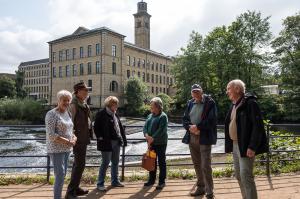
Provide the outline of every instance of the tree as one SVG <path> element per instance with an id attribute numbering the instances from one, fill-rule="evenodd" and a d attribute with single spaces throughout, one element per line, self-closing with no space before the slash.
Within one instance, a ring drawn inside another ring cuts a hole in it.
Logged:
<path id="1" fill-rule="evenodd" d="M 295 15 L 287 17 L 283 22 L 283 30 L 279 34 L 277 38 L 272 41 L 272 46 L 275 50 L 275 56 L 281 70 L 282 87 L 286 90 L 285 98 L 284 102 L 286 111 L 286 119 L 294 121 L 300 121 L 300 78 L 299 80 L 300 72 L 300 13 L 295 14 Z"/>
<path id="2" fill-rule="evenodd" d="M 0 78 L 0 98 L 7 97 L 14 97 L 16 92 L 15 91 L 15 81 L 10 78 L 9 78 L 5 76 L 4 76 Z"/>
<path id="3" fill-rule="evenodd" d="M 16 85 L 15 83 L 16 89 L 16 93 L 17 97 L 22 98 L 26 97 L 27 94 L 25 89 L 23 88 L 24 80 L 24 72 L 19 71 L 15 71 L 16 73 L 16 80 L 15 78 Z"/>
<path id="4" fill-rule="evenodd" d="M 126 110 L 128 115 L 137 114 L 142 107 L 146 98 L 147 88 L 146 86 L 139 78 L 135 77 L 131 77 L 127 82 L 125 88 L 125 96 L 127 100 Z"/>
<path id="5" fill-rule="evenodd" d="M 171 97 L 166 94 L 162 93 L 160 93 L 156 96 L 159 97 L 160 97 L 163 103 L 163 110 L 166 114 L 167 113 L 170 111 L 171 104 L 173 101 Z"/>

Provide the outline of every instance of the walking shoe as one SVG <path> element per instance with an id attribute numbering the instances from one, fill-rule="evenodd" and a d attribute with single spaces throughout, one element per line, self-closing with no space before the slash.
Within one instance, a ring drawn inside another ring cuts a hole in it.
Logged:
<path id="1" fill-rule="evenodd" d="M 208 199 L 215 199 L 215 198 L 214 194 L 207 194 L 206 197 Z"/>
<path id="2" fill-rule="evenodd" d="M 201 190 L 202 189 L 197 188 L 195 191 L 190 193 L 191 196 L 204 196 L 205 195 L 205 191 Z"/>
<path id="3" fill-rule="evenodd" d="M 156 186 L 156 190 L 161 190 L 165 187 L 165 183 L 160 183 Z"/>
<path id="4" fill-rule="evenodd" d="M 124 185 L 119 182 L 111 185 L 113 186 L 111 187 L 124 187 Z"/>
<path id="5" fill-rule="evenodd" d="M 105 186 L 98 186 L 97 189 L 102 192 L 106 192 L 107 190 Z"/>
<path id="6" fill-rule="evenodd" d="M 76 191 L 76 195 L 79 196 L 85 195 L 89 193 L 89 190 L 85 189 L 83 189 L 79 187 Z"/>
<path id="7" fill-rule="evenodd" d="M 144 187 L 152 186 L 154 183 L 155 182 L 151 182 L 147 181 L 149 182 L 144 183 Z"/>

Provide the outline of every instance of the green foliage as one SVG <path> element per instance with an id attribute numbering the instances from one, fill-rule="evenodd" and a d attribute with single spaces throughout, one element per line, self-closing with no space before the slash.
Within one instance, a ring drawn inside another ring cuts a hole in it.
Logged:
<path id="1" fill-rule="evenodd" d="M 45 109 L 45 108 L 40 102 L 29 99 L 22 99 L 24 100 L 16 99 L 3 99 L 1 100 L 0 101 L 0 119 L 5 120 L 20 120 L 29 121 L 35 123 L 41 123 L 44 119 L 46 110 Z"/>
<path id="2" fill-rule="evenodd" d="M 275 61 L 279 63 L 280 73 L 281 73 L 282 85 L 283 89 L 286 91 L 285 98 L 285 112 L 286 110 L 285 118 L 286 120 L 295 121 L 300 121 L 300 66 L 300 13 L 295 14 L 295 15 L 287 17 L 283 22 L 283 30 L 280 32 L 278 37 L 272 42 L 272 46 L 275 50 Z"/>
<path id="3" fill-rule="evenodd" d="M 15 71 L 16 73 L 15 88 L 16 86 L 16 96 L 19 98 L 23 98 L 27 96 L 26 90 L 23 88 L 24 80 L 24 72 L 19 71 Z"/>
<path id="4" fill-rule="evenodd" d="M 10 78 L 9 78 L 5 76 L 4 76 L 0 78 L 0 98 L 9 97 L 7 98 L 14 97 L 16 93 L 15 88 L 15 81 Z"/>
<path id="5" fill-rule="evenodd" d="M 230 80 L 238 78 L 245 81 L 248 91 L 256 90 L 261 85 L 263 78 L 263 72 L 269 60 L 269 54 L 266 54 L 264 49 L 269 45 L 271 34 L 269 30 L 269 17 L 263 18 L 260 12 L 247 12 L 242 14 L 229 26 L 215 27 L 206 37 L 202 37 L 199 33 L 193 31 L 190 36 L 190 40 L 186 48 L 181 49 L 182 53 L 175 58 L 172 72 L 175 75 L 177 92 L 176 99 L 177 107 L 183 107 L 190 96 L 190 86 L 195 83 L 199 83 L 202 87 L 205 93 L 211 94 L 218 104 L 219 114 L 219 118 L 224 118 L 229 105 L 225 90 L 227 84 Z"/>
<path id="6" fill-rule="evenodd" d="M 173 102 L 172 98 L 166 94 L 162 93 L 160 93 L 156 96 L 159 97 L 162 99 L 163 105 L 163 110 L 165 113 L 169 113 L 171 107 L 171 103 Z"/>
<path id="7" fill-rule="evenodd" d="M 138 115 L 139 111 L 142 107 L 146 98 L 147 87 L 146 86 L 139 78 L 135 77 L 131 77 L 127 82 L 125 88 L 125 96 L 127 100 L 126 109 L 126 113 L 129 115 Z"/>

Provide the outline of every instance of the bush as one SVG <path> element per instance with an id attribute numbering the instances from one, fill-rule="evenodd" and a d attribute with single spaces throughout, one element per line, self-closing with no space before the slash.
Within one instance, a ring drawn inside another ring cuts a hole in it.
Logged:
<path id="1" fill-rule="evenodd" d="M 0 119 L 5 120 L 20 120 L 29 121 L 33 123 L 40 123 L 44 121 L 46 110 L 42 103 L 29 99 L 21 99 L 23 100 L 17 99 L 3 99 L 1 100 L 0 101 Z"/>
<path id="2" fill-rule="evenodd" d="M 163 110 L 165 113 L 169 113 L 171 105 L 172 102 L 173 104 L 173 101 L 171 97 L 166 94 L 162 93 L 160 93 L 156 96 L 159 97 L 162 99 L 163 103 Z"/>

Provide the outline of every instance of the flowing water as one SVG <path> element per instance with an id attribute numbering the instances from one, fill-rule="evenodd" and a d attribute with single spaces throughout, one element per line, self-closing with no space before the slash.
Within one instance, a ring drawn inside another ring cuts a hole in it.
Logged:
<path id="1" fill-rule="evenodd" d="M 46 155 L 46 149 L 45 140 L 12 140 L 6 141 L 0 140 L 0 156 L 18 155 L 22 156 L 29 155 Z M 0 138 L 8 138 L 37 139 L 35 138 L 45 139 L 45 132 L 44 128 L 27 128 L 5 127 L 0 127 Z M 45 157 L 0 157 L 0 167 L 45 167 L 47 160 Z M 146 151 L 147 145 L 145 141 L 128 141 L 128 145 L 125 150 L 126 155 L 141 155 Z M 181 143 L 181 140 L 168 140 L 167 154 L 178 154 L 189 153 L 188 145 Z M 87 158 L 87 165 L 99 165 L 101 161 L 101 157 L 100 152 L 96 150 L 96 142 L 93 141 L 88 147 L 88 155 L 95 155 L 98 157 L 93 157 Z M 127 127 L 126 129 L 127 135 L 127 139 L 134 138 L 143 138 L 142 127 Z M 38 172 L 45 171 L 45 169 L 39 168 L 13 168 L 9 169 L 0 169 L 0 173 L 25 172 Z M 182 138 L 185 132 L 183 128 L 170 128 L 169 126 L 168 131 L 169 138 Z M 217 145 L 213 146 L 213 153 L 220 152 L 224 152 L 224 140 L 218 140 Z M 140 161 L 141 157 L 130 156 L 125 158 L 125 163 L 128 164 Z M 139 121 L 133 124 L 136 125 L 143 125 L 144 121 Z M 224 133 L 219 132 L 217 137 L 224 137 Z M 177 156 L 170 156 L 166 159 L 175 158 L 180 158 Z M 174 125 L 172 122 L 168 125 Z M 180 156 L 184 158 L 188 156 Z"/>

